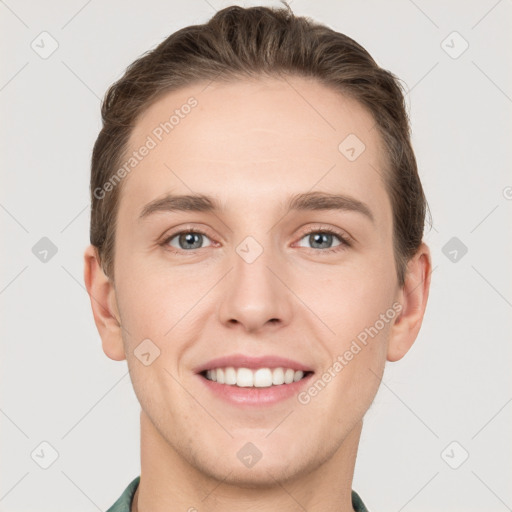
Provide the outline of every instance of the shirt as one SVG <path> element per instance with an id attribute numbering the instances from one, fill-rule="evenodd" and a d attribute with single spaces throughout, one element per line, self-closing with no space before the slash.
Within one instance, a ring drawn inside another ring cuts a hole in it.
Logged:
<path id="1" fill-rule="evenodd" d="M 140 474 L 130 483 L 116 502 L 106 512 L 130 512 L 132 500 L 138 486 L 140 479 Z M 352 505 L 355 511 L 356 512 L 369 512 L 359 495 L 352 489 Z"/>

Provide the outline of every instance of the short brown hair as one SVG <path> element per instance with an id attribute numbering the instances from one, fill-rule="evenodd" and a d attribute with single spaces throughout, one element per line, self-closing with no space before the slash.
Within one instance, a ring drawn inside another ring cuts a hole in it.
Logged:
<path id="1" fill-rule="evenodd" d="M 147 52 L 128 66 L 123 76 L 110 87 L 105 96 L 101 109 L 103 125 L 93 148 L 91 171 L 91 212 L 90 241 L 96 248 L 105 274 L 114 280 L 114 245 L 120 186 L 114 187 L 108 194 L 98 198 L 95 192 L 111 179 L 123 160 L 133 128 L 141 114 L 165 93 L 206 80 L 227 80 L 248 78 L 290 76 L 310 77 L 355 99 L 371 112 L 385 145 L 388 165 L 384 172 L 386 189 L 391 201 L 393 213 L 393 247 L 399 285 L 403 287 L 408 262 L 418 249 L 422 241 L 427 203 L 418 174 L 416 161 L 410 139 L 410 125 L 401 84 L 395 75 L 379 66 L 365 49 L 352 39 L 308 18 L 295 16 L 284 1 L 285 8 L 249 7 L 230 6 L 219 11 L 205 24 L 185 27 L 172 34 L 152 50 Z"/>

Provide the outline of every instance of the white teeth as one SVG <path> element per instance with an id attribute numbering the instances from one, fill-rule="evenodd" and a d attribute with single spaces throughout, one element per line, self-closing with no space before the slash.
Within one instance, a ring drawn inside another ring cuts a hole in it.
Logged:
<path id="1" fill-rule="evenodd" d="M 303 378 L 304 372 L 300 370 L 296 371 L 290 368 L 286 369 L 281 367 L 273 369 L 267 368 L 261 368 L 254 370 L 242 367 L 237 369 L 233 367 L 211 369 L 206 371 L 206 378 L 222 384 L 233 385 L 240 387 L 269 387 L 273 385 L 291 384 L 293 382 L 297 382 Z"/>
<path id="2" fill-rule="evenodd" d="M 284 372 L 283 368 L 276 368 L 272 373 L 272 384 L 275 385 L 279 385 L 284 384 Z"/>
<path id="3" fill-rule="evenodd" d="M 237 386 L 242 387 L 252 387 L 253 385 L 254 378 L 253 377 L 253 373 L 250 369 L 244 368 L 238 368 L 237 373 Z"/>
<path id="4" fill-rule="evenodd" d="M 293 382 L 294 376 L 294 371 L 291 369 L 287 369 L 284 376 L 285 384 L 289 384 Z"/>
<path id="5" fill-rule="evenodd" d="M 224 375 L 225 373 L 225 384 L 232 385 L 236 385 L 237 379 L 237 375 L 236 370 L 232 367 L 227 367 L 229 368 L 225 368 Z"/>

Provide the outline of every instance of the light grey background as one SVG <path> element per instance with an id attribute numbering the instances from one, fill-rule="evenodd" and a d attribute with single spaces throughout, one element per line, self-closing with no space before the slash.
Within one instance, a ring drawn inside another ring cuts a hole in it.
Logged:
<path id="1" fill-rule="evenodd" d="M 379 392 L 365 419 L 353 485 L 372 512 L 512 510 L 512 448 L 511 323 L 512 200 L 511 147 L 512 80 L 510 63 L 512 0 L 458 1 L 294 1 L 290 4 L 296 14 L 309 16 L 353 37 L 382 65 L 406 81 L 416 155 L 435 226 L 424 235 L 433 255 L 432 285 L 425 321 L 415 345 L 401 362 L 388 364 Z M 0 75 L 1 137 L 0 217 L 3 248 L 0 270 L 0 309 L 2 321 L 0 421 L 1 447 L 0 511 L 91 511 L 108 509 L 139 471 L 139 408 L 124 361 L 116 363 L 104 356 L 83 282 L 83 252 L 88 243 L 90 155 L 100 127 L 100 100 L 109 85 L 121 75 L 128 64 L 182 26 L 204 22 L 226 5 L 278 5 L 278 2 L 164 1 L 124 2 L 113 0 L 33 2 L 9 0 L 0 3 L 0 35 L 2 55 Z M 42 237 L 48 237 L 59 251 L 44 264 L 31 250 Z M 451 262 L 449 242 L 454 236 L 468 248 L 467 254 Z M 30 45 L 49 51 L 51 40 L 42 33 L 46 31 L 59 43 L 56 51 L 44 60 Z M 47 470 L 39 466 L 52 455 L 46 440 L 60 455 Z M 460 464 L 466 451 L 470 456 L 457 470 L 450 467 Z M 455 59 L 466 41 L 470 47 Z"/>

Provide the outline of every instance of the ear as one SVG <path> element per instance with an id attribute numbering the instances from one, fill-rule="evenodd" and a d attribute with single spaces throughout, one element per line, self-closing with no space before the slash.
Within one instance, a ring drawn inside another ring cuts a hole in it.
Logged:
<path id="1" fill-rule="evenodd" d="M 391 329 L 387 353 L 387 360 L 393 362 L 401 359 L 411 347 L 416 339 L 421 326 L 425 311 L 429 293 L 431 277 L 431 262 L 430 249 L 423 242 L 418 250 L 408 263 L 404 286 L 400 290 L 398 301 L 402 306 L 402 310 Z"/>
<path id="2" fill-rule="evenodd" d="M 103 352 L 110 358 L 117 361 L 126 359 L 122 339 L 119 311 L 118 310 L 114 286 L 110 279 L 105 275 L 102 269 L 96 247 L 90 244 L 85 251 L 84 256 L 84 279 L 87 291 L 90 297 L 94 320 L 102 341 Z"/>

